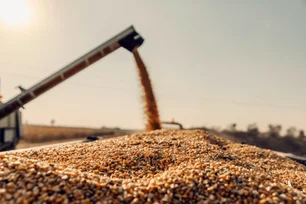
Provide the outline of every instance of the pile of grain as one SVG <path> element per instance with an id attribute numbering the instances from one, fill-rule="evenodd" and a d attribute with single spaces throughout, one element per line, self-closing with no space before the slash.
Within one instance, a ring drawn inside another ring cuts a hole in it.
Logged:
<path id="1" fill-rule="evenodd" d="M 223 140 L 204 131 L 198 130 L 187 130 L 183 131 L 157 131 L 141 134 L 137 134 L 115 139 L 82 144 L 64 146 L 55 148 L 35 150 L 7 155 L 0 155 L 0 203 L 29 203 L 37 200 L 53 203 L 112 203 L 152 203 L 156 201 L 160 203 L 184 203 L 188 202 L 217 203 L 231 203 L 238 201 L 249 203 L 286 203 L 290 202 L 301 203 L 306 203 L 306 167 L 285 158 L 280 157 L 270 151 L 246 145 L 238 144 Z"/>

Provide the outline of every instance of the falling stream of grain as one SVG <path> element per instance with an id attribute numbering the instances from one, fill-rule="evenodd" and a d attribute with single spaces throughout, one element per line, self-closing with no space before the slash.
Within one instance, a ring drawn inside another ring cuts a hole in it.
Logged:
<path id="1" fill-rule="evenodd" d="M 133 54 L 137 65 L 138 73 L 142 87 L 143 93 L 143 98 L 145 105 L 145 114 L 147 119 L 146 128 L 147 131 L 161 129 L 160 121 L 159 116 L 158 109 L 153 91 L 151 83 L 150 78 L 145 65 L 141 58 L 137 49 L 136 47 L 133 51 Z"/>

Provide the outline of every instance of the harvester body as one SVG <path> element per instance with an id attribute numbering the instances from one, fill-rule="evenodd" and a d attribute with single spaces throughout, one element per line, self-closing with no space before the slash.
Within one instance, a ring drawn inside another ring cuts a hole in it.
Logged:
<path id="1" fill-rule="evenodd" d="M 21 112 L 18 110 L 12 113 L 11 113 L 5 117 L 0 120 L 0 151 L 4 151 L 14 149 L 21 138 L 23 134 L 23 129 L 21 116 Z"/>

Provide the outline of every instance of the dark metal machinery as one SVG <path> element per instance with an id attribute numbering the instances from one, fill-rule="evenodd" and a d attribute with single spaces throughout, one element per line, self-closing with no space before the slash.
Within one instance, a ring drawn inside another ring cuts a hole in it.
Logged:
<path id="1" fill-rule="evenodd" d="M 12 99 L 5 103 L 0 105 L 0 119 L 1 119 L 20 108 L 24 105 L 36 98 L 47 91 L 71 77 L 84 69 L 97 61 L 121 47 L 123 47 L 130 51 L 137 47 L 141 46 L 144 40 L 135 30 L 133 26 L 132 26 L 117 35 L 81 57 L 45 79 L 39 82 L 35 85 L 28 89 L 23 89 L 21 93 Z"/>
<path id="2" fill-rule="evenodd" d="M 9 146 L 10 149 L 14 149 L 19 139 L 22 135 L 22 127 L 19 110 L 21 108 L 28 103 L 49 90 L 54 87 L 68 79 L 109 54 L 121 47 L 123 47 L 129 51 L 132 52 L 133 49 L 138 47 L 143 44 L 144 40 L 136 31 L 133 26 L 131 26 L 112 38 L 80 57 L 74 61 L 48 77 L 44 79 L 28 89 L 20 87 L 21 93 L 15 97 L 5 103 L 0 103 L 0 123 L 2 126 L 0 124 L 0 151 L 5 146 Z M 8 123 L 13 119 L 10 118 L 16 116 L 16 121 L 13 126 Z M 14 129 L 15 134 L 12 133 L 12 128 Z M 12 134 L 15 136 L 12 139 Z"/>

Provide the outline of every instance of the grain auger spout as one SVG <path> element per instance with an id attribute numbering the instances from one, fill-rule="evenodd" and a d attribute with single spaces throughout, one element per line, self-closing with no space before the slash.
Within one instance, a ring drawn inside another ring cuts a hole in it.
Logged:
<path id="1" fill-rule="evenodd" d="M 125 30 L 94 49 L 58 71 L 45 79 L 39 82 L 35 85 L 28 89 L 23 88 L 21 93 L 4 104 L 0 104 L 0 120 L 14 112 L 42 94 L 61 83 L 104 57 L 109 54 L 121 47 L 123 47 L 132 52 L 134 48 L 141 46 L 144 40 L 136 31 L 133 26 L 131 26 Z"/>
<path id="2" fill-rule="evenodd" d="M 21 91 L 21 93 L 5 103 L 0 102 L 0 151 L 11 150 L 15 148 L 19 141 L 23 136 L 23 129 L 21 117 L 21 112 L 18 110 L 28 103 L 44 93 L 68 79 L 109 54 L 121 47 L 126 49 L 131 52 L 143 44 L 144 40 L 136 31 L 133 26 L 131 26 L 125 30 L 77 59 L 53 74 L 27 89 L 21 86 L 18 86 Z"/>

